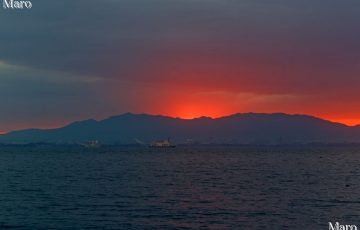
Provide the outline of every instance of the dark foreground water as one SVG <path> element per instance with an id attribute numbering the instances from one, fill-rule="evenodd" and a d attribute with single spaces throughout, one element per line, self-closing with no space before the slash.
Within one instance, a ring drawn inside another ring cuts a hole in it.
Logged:
<path id="1" fill-rule="evenodd" d="M 329 229 L 328 221 L 360 225 L 360 148 L 348 147 L 290 148 L 280 147 L 214 147 L 178 148 L 171 150 L 154 150 L 143 148 L 110 148 L 88 151 L 78 148 L 49 148 L 1 147 L 0 152 L 0 228 L 31 229 Z"/>

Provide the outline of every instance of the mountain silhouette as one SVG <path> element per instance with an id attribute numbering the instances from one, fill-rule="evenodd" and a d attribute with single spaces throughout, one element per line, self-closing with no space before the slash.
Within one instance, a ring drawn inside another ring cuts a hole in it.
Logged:
<path id="1" fill-rule="evenodd" d="M 55 129 L 30 129 L 11 132 L 6 134 L 0 135 L 0 142 L 5 143 L 31 143 L 38 142 L 61 143 L 76 143 L 95 139 L 108 144 L 136 144 L 138 140 L 148 143 L 158 139 L 164 139 L 170 137 L 176 143 L 227 144 L 276 144 L 309 143 L 317 142 L 324 143 L 347 143 L 360 142 L 360 126 L 351 127 L 338 123 L 328 121 L 314 117 L 305 115 L 292 115 L 280 113 L 267 114 L 253 113 L 236 114 L 229 116 L 214 119 L 206 117 L 202 117 L 188 120 L 184 119 L 142 114 L 135 114 L 127 113 L 120 115 L 110 117 L 104 120 L 98 121 L 92 119 L 72 123 L 66 126 Z"/>

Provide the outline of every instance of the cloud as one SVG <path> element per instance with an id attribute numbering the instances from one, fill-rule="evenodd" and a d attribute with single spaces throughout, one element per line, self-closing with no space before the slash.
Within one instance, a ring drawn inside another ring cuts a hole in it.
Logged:
<path id="1" fill-rule="evenodd" d="M 174 54 L 173 58 L 184 53 L 191 55 L 195 53 L 207 57 L 219 57 L 220 61 L 228 61 L 235 65 L 239 64 L 252 65 L 267 63 L 283 66 L 289 65 L 293 68 L 308 70 L 306 66 L 319 60 L 319 70 L 328 64 L 336 63 L 341 68 L 349 67 L 359 52 L 357 22 L 360 18 L 359 9 L 360 3 L 355 1 L 327 1 L 327 5 L 318 0 L 310 1 L 256 1 L 176 0 L 172 1 L 162 0 L 149 1 L 145 0 L 107 1 L 103 3 L 93 0 L 63 1 L 59 2 L 36 0 L 32 11 L 14 12 L 4 11 L 0 16 L 0 25 L 4 35 L 0 42 L 1 58 L 11 63 L 48 69 L 66 71 L 83 75 L 94 75 L 113 78 L 141 78 L 146 81 L 148 75 L 151 81 L 156 73 L 141 72 L 141 70 L 154 71 L 152 64 L 161 65 L 163 60 Z"/>
<path id="2" fill-rule="evenodd" d="M 61 72 L 43 69 L 38 69 L 30 67 L 13 64 L 10 64 L 0 60 L 0 70 L 1 78 L 5 78 L 5 77 L 14 79 L 15 78 L 26 78 L 26 80 L 36 80 L 52 82 L 81 82 L 88 83 L 100 81 L 103 81 L 104 79 L 94 76 L 85 76 L 77 75 L 65 72 Z M 26 72 L 26 76 L 22 75 Z"/>
<path id="3" fill-rule="evenodd" d="M 158 99 L 172 97 L 174 91 L 179 92 L 173 101 L 178 102 L 179 97 L 195 100 L 196 92 L 207 92 L 222 91 L 230 94 L 228 101 L 237 101 L 239 97 L 248 102 L 246 106 L 234 107 L 230 110 L 270 110 L 269 106 L 285 112 L 298 112 L 329 116 L 335 112 L 330 105 L 336 105 L 336 110 L 346 111 L 349 116 L 360 116 L 360 112 L 353 109 L 359 98 L 358 94 L 360 63 L 360 52 L 358 23 L 360 19 L 360 2 L 356 0 L 337 1 L 307 0 L 299 1 L 277 0 L 272 1 L 234 0 L 111 0 L 103 1 L 93 0 L 61 1 L 33 0 L 33 9 L 25 11 L 12 11 L 0 9 L 0 61 L 0 93 L 3 97 L 0 103 L 7 112 L 0 116 L 4 129 L 18 126 L 19 120 L 28 120 L 29 124 L 39 124 L 40 120 L 49 119 L 54 122 L 91 117 L 98 117 L 131 110 L 142 112 L 153 111 L 151 105 L 156 104 Z M 155 106 L 161 114 L 167 111 Z M 327 104 L 327 108 L 319 106 Z"/>
<path id="4" fill-rule="evenodd" d="M 106 103 L 102 102 L 103 100 L 99 95 L 96 87 L 102 82 L 97 78 L 93 78 L 80 76 L 47 70 L 39 70 L 28 67 L 10 64 L 0 60 L 0 106 L 2 109 L 0 116 L 0 130 L 5 131 L 28 127 L 32 124 L 36 124 L 42 127 L 51 127 L 58 126 L 76 118 L 80 119 L 84 117 L 93 116 L 97 116 L 92 107 L 95 103 L 98 109 L 106 109 Z"/>

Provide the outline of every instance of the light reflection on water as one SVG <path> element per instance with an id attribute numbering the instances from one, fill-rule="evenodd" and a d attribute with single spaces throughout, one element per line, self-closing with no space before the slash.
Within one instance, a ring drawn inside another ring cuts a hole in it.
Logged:
<path id="1" fill-rule="evenodd" d="M 158 150 L 143 148 L 107 148 L 90 151 L 78 148 L 22 148 L 1 147 L 0 155 L 0 228 L 9 227 L 21 229 L 88 229 L 92 228 L 111 229 L 296 229 L 328 229 L 328 221 L 360 225 L 360 148 L 342 147 L 292 148 L 278 147 L 182 147 L 170 150 Z"/>

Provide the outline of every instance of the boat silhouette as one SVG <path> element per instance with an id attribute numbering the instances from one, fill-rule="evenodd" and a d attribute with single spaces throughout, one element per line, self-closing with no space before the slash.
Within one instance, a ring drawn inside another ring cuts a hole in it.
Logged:
<path id="1" fill-rule="evenodd" d="M 152 142 L 149 146 L 149 147 L 154 148 L 174 148 L 177 146 L 171 143 L 170 138 L 167 139 L 163 140 L 159 140 Z"/>

